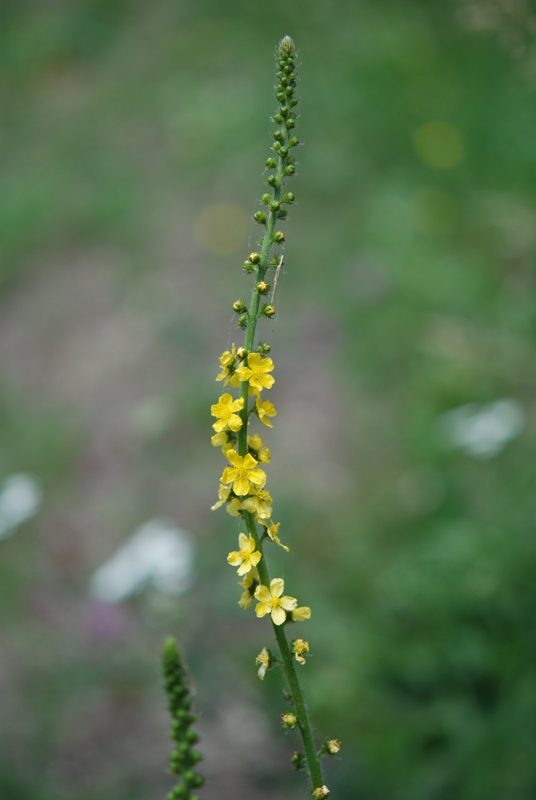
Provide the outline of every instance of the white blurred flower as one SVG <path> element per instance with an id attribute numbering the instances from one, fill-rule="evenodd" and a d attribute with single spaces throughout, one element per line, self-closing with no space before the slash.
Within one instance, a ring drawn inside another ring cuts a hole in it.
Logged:
<path id="1" fill-rule="evenodd" d="M 0 540 L 7 538 L 15 533 L 17 527 L 35 515 L 42 501 L 42 490 L 34 477 L 30 474 L 20 473 L 8 476 L 0 488 Z"/>
<path id="2" fill-rule="evenodd" d="M 161 593 L 171 595 L 179 595 L 189 588 L 193 580 L 194 543 L 190 534 L 163 519 L 153 519 L 141 526 L 113 556 L 94 572 L 90 580 L 90 591 L 93 597 L 102 602 L 111 604 L 119 602 L 141 591 L 147 586 L 152 586 Z"/>
<path id="3" fill-rule="evenodd" d="M 470 455 L 479 459 L 489 459 L 501 452 L 507 443 L 520 434 L 525 425 L 526 419 L 524 410 L 516 399 L 501 399 L 486 405 L 469 404 L 442 414 L 439 420 L 440 428 L 449 447 L 462 449 Z"/>

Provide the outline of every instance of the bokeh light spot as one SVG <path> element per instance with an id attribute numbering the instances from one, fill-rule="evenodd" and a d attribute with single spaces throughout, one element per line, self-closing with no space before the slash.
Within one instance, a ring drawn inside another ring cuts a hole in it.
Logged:
<path id="1" fill-rule="evenodd" d="M 216 204 L 208 207 L 202 211 L 197 220 L 195 230 L 196 238 L 201 247 L 207 252 L 220 256 L 232 255 L 245 245 L 250 222 L 248 215 L 240 206 L 231 204 Z"/>
<path id="2" fill-rule="evenodd" d="M 460 132 L 451 124 L 441 121 L 431 121 L 421 126 L 414 132 L 413 143 L 416 151 L 421 160 L 427 165 L 436 169 L 451 169 L 461 162 L 465 154 L 465 146 Z"/>

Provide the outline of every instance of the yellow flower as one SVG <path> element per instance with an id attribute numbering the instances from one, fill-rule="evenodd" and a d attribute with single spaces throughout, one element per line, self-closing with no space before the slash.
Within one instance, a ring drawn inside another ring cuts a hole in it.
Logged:
<path id="1" fill-rule="evenodd" d="M 267 528 L 267 532 L 270 539 L 275 543 L 281 547 L 287 552 L 289 552 L 289 547 L 283 544 L 280 540 L 278 534 L 280 523 L 275 523 L 271 522 Z"/>
<path id="2" fill-rule="evenodd" d="M 228 499 L 231 491 L 230 487 L 225 486 L 221 483 L 219 488 L 218 493 L 219 500 L 211 508 L 211 510 L 215 510 L 222 506 Z"/>
<path id="3" fill-rule="evenodd" d="M 232 388 L 238 388 L 240 381 L 234 370 L 235 359 L 239 351 L 244 349 L 240 347 L 238 352 L 234 344 L 232 346 L 232 352 L 225 350 L 219 360 L 220 361 L 221 371 L 216 378 L 216 381 L 224 380 L 224 385 L 230 384 Z"/>
<path id="4" fill-rule="evenodd" d="M 240 398 L 234 401 L 230 394 L 226 393 L 219 397 L 219 402 L 211 406 L 211 414 L 219 419 L 212 426 L 215 431 L 220 432 L 229 429 L 236 432 L 242 427 L 242 419 L 235 413 L 244 407 L 244 399 Z"/>
<path id="5" fill-rule="evenodd" d="M 324 786 L 314 789 L 312 795 L 317 800 L 322 800 L 328 796 L 330 791 L 326 785 L 322 785 Z"/>
<path id="6" fill-rule="evenodd" d="M 309 652 L 309 646 L 308 642 L 301 639 L 295 639 L 292 643 L 292 651 L 295 655 L 296 661 L 304 666 L 305 662 L 304 654 Z"/>
<path id="7" fill-rule="evenodd" d="M 253 567 L 246 575 L 243 581 L 239 582 L 239 585 L 244 588 L 244 590 L 238 603 L 241 608 L 248 609 L 252 604 L 255 590 L 260 581 L 258 571 L 256 567 Z"/>
<path id="8" fill-rule="evenodd" d="M 260 463 L 270 463 L 271 459 L 271 453 L 270 449 L 266 447 L 263 447 L 259 450 L 258 455 L 258 459 Z"/>
<path id="9" fill-rule="evenodd" d="M 240 380 L 249 382 L 250 393 L 257 394 L 264 388 L 270 389 L 276 380 L 272 376 L 267 374 L 274 369 L 273 361 L 269 358 L 264 358 L 258 353 L 250 353 L 247 358 L 248 366 L 242 366 L 236 369 L 236 374 Z"/>
<path id="10" fill-rule="evenodd" d="M 294 729 L 296 726 L 298 721 L 297 717 L 295 713 L 291 711 L 286 711 L 281 716 L 283 727 L 290 729 Z"/>
<path id="11" fill-rule="evenodd" d="M 289 596 L 283 596 L 284 586 L 284 581 L 280 578 L 274 578 L 270 583 L 270 588 L 263 585 L 257 586 L 254 596 L 259 601 L 255 610 L 257 617 L 261 618 L 270 613 L 274 625 L 280 625 L 284 623 L 286 619 L 286 611 L 292 611 L 296 608 L 297 600 Z"/>
<path id="12" fill-rule="evenodd" d="M 247 440 L 248 447 L 257 452 L 262 446 L 262 439 L 258 433 L 252 435 L 248 435 Z"/>
<path id="13" fill-rule="evenodd" d="M 255 549 L 256 545 L 253 536 L 247 536 L 243 533 L 239 533 L 239 550 L 229 553 L 227 560 L 229 564 L 238 568 L 237 573 L 241 576 L 247 573 L 258 564 L 261 558 L 261 553 Z"/>
<path id="14" fill-rule="evenodd" d="M 326 741 L 325 745 L 326 749 L 330 755 L 336 755 L 340 750 L 341 745 L 341 741 L 336 739 L 332 739 Z"/>
<path id="15" fill-rule="evenodd" d="M 260 421 L 267 426 L 272 428 L 273 426 L 267 417 L 274 417 L 277 413 L 274 406 L 271 401 L 267 400 L 261 402 L 260 397 L 257 397 L 256 404 L 256 411 Z"/>
<path id="16" fill-rule="evenodd" d="M 292 617 L 293 621 L 305 621 L 311 617 L 311 611 L 310 607 L 303 606 L 305 607 L 299 607 L 292 611 Z"/>
<path id="17" fill-rule="evenodd" d="M 221 482 L 225 484 L 232 483 L 232 488 L 236 495 L 242 496 L 249 493 L 251 484 L 263 487 L 266 481 L 266 475 L 264 471 L 256 468 L 258 462 L 249 454 L 243 457 L 239 456 L 234 449 L 230 449 L 226 455 L 232 466 L 224 469 Z"/>
<path id="18" fill-rule="evenodd" d="M 239 517 L 242 509 L 242 503 L 238 498 L 234 497 L 228 503 L 226 509 L 227 513 L 234 517 Z"/>
<path id="19" fill-rule="evenodd" d="M 271 666 L 271 653 L 267 648 L 263 647 L 263 648 L 256 658 L 256 664 L 259 665 L 258 673 L 258 677 L 262 680 L 264 679 L 266 672 Z"/>
<path id="20" fill-rule="evenodd" d="M 263 442 L 258 433 L 247 437 L 248 448 L 251 450 L 260 463 L 270 463 L 271 455 L 269 448 L 263 446 Z"/>
<path id="21" fill-rule="evenodd" d="M 229 439 L 228 435 L 226 431 L 222 431 L 215 434 L 211 437 L 211 442 L 213 446 L 221 446 L 222 453 L 225 455 L 229 449 L 232 449 L 234 445 L 233 441 Z"/>
<path id="22" fill-rule="evenodd" d="M 269 519 L 271 515 L 271 509 L 272 499 L 269 491 L 259 488 L 251 487 L 250 491 L 251 495 L 246 498 L 242 503 L 242 507 L 246 510 L 255 515 L 258 521 Z"/>

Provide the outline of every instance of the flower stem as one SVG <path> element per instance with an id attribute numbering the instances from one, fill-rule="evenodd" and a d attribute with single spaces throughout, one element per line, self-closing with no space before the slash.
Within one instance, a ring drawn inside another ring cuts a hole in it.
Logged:
<path id="1" fill-rule="evenodd" d="M 276 640 L 279 648 L 283 669 L 298 719 L 298 724 L 302 738 L 309 772 L 314 788 L 319 788 L 324 784 L 320 762 L 314 742 L 311 725 L 291 650 L 284 629 L 284 625 L 278 626 L 272 623 Z M 270 579 L 263 550 L 262 542 L 259 538 L 255 521 L 253 515 L 244 510 L 243 514 L 249 534 L 253 536 L 257 549 L 261 551 L 262 557 L 258 565 L 259 576 L 263 585 L 270 586 Z"/>

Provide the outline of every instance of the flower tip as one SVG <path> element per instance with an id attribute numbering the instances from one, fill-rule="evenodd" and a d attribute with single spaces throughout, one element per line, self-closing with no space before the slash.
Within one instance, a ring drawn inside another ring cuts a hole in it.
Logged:
<path id="1" fill-rule="evenodd" d="M 279 44 L 279 51 L 282 52 L 290 54 L 295 50 L 295 46 L 293 40 L 290 36 L 286 35 L 281 40 Z"/>

